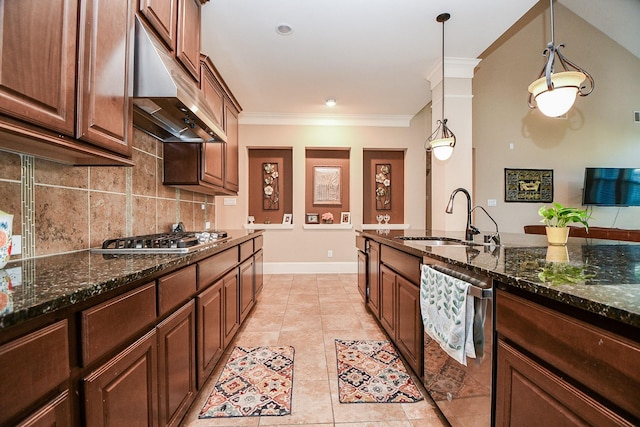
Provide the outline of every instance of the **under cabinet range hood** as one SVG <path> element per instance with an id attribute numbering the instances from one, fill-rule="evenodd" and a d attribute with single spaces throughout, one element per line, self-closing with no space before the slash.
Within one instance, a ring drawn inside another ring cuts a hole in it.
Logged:
<path id="1" fill-rule="evenodd" d="M 136 16 L 135 37 L 134 83 L 133 97 L 134 111 L 134 126 L 164 142 L 187 142 L 191 143 L 226 142 L 226 136 L 213 119 L 214 115 L 206 101 L 201 90 L 153 32 L 140 18 Z"/>

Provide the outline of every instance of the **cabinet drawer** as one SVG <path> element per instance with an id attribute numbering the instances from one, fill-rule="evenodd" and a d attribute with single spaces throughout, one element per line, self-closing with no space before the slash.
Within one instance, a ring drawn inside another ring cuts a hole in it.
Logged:
<path id="1" fill-rule="evenodd" d="M 177 271 L 158 280 L 158 307 L 159 315 L 162 315 L 181 304 L 194 294 L 196 290 L 196 266 L 193 265 Z"/>
<path id="2" fill-rule="evenodd" d="M 68 327 L 66 319 L 8 343 L 0 347 L 0 377 L 4 390 L 0 395 L 0 425 L 4 425 L 6 421 L 13 417 L 60 384 L 68 378 L 70 373 L 69 360 Z"/>
<path id="3" fill-rule="evenodd" d="M 420 270 L 421 258 L 407 254 L 407 253 L 397 250 L 385 245 L 381 245 L 380 258 L 381 256 L 381 262 L 389 266 L 409 280 L 413 283 L 417 285 L 420 283 Z"/>
<path id="4" fill-rule="evenodd" d="M 640 388 L 640 372 L 637 368 L 640 357 L 640 348 L 638 344 L 605 330 L 498 289 L 496 296 L 496 317 L 498 334 L 533 354 L 542 360 L 635 416 L 640 418 L 640 409 L 637 398 L 637 393 Z"/>
<path id="5" fill-rule="evenodd" d="M 231 268 L 235 266 L 238 262 L 238 247 L 236 246 L 208 258 L 202 261 L 198 262 L 197 269 L 197 286 L 198 290 L 203 289 L 212 284 Z"/>
<path id="6" fill-rule="evenodd" d="M 248 241 L 241 244 L 240 247 L 240 261 L 242 261 L 246 259 L 252 255 L 254 251 L 254 244 L 253 239 Z"/>
<path id="7" fill-rule="evenodd" d="M 133 338 L 136 333 L 141 331 L 156 319 L 156 294 L 155 283 L 150 283 L 120 296 L 114 298 L 81 313 L 81 329 L 82 333 L 81 342 L 83 367 L 87 365 L 128 339 Z"/>
<path id="8" fill-rule="evenodd" d="M 263 241 L 264 239 L 262 235 L 258 236 L 254 239 L 254 250 L 257 251 L 263 247 Z"/>
<path id="9" fill-rule="evenodd" d="M 363 252 L 366 252 L 366 240 L 364 237 L 360 236 L 356 236 L 356 248 Z"/>

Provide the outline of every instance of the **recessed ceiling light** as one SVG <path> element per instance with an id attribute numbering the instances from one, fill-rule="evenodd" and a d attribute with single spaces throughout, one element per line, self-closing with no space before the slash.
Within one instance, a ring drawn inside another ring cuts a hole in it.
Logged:
<path id="1" fill-rule="evenodd" d="M 277 25 L 276 30 L 277 33 L 284 36 L 287 36 L 293 33 L 293 29 L 290 25 L 285 23 L 282 23 Z"/>
<path id="2" fill-rule="evenodd" d="M 336 100 L 332 98 L 330 98 L 326 100 L 325 104 L 329 107 L 334 107 L 336 104 Z"/>

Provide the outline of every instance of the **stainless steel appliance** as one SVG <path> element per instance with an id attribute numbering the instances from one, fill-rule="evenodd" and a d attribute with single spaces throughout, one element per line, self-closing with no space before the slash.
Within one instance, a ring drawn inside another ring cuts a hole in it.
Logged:
<path id="1" fill-rule="evenodd" d="M 105 240 L 100 248 L 90 249 L 94 253 L 115 254 L 148 253 L 154 254 L 171 253 L 181 254 L 188 253 L 203 249 L 225 241 L 229 239 L 228 233 L 223 231 L 204 231 L 200 232 L 176 232 L 118 238 Z"/>
<path id="2" fill-rule="evenodd" d="M 467 360 L 467 366 L 460 364 L 441 349 L 439 344 L 425 332 L 424 338 L 424 368 L 423 383 L 425 388 L 448 421 L 453 427 L 464 426 L 488 427 L 492 425 L 492 416 L 493 338 L 492 282 L 490 278 L 480 276 L 468 271 L 463 272 L 453 267 L 449 268 L 438 265 L 428 265 L 445 274 L 455 277 L 471 284 L 469 288 L 468 297 L 474 298 L 475 315 L 474 322 L 474 330 L 477 358 Z M 484 342 L 478 355 L 478 341 Z"/>

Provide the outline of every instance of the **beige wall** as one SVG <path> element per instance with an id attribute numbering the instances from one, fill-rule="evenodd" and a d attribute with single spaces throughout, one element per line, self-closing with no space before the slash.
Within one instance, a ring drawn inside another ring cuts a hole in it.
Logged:
<path id="1" fill-rule="evenodd" d="M 580 206 L 584 168 L 588 166 L 613 167 L 640 167 L 640 124 L 633 122 L 633 111 L 640 111 L 640 60 L 558 3 L 555 8 L 555 39 L 567 45 L 562 51 L 569 59 L 589 71 L 597 82 L 594 92 L 586 97 L 579 98 L 565 120 L 544 117 L 538 110 L 529 110 L 527 103 L 527 85 L 536 78 L 543 65 L 542 51 L 550 38 L 548 9 L 479 63 L 473 82 L 473 135 L 476 160 L 475 177 L 475 202 L 485 207 L 497 221 L 502 231 L 522 232 L 524 224 L 539 224 L 537 211 L 541 204 L 533 203 L 504 203 L 504 168 L 541 168 L 554 170 L 554 200 L 564 204 Z M 640 228 L 640 207 L 612 208 L 593 208 L 592 225 L 608 227 Z M 479 214 L 476 220 L 483 230 L 492 230 L 494 225 Z M 497 199 L 497 207 L 487 207 L 487 199 Z"/>
<path id="2" fill-rule="evenodd" d="M 425 109 L 412 120 L 410 127 L 401 128 L 379 127 L 240 125 L 240 160 L 241 180 L 237 206 L 225 206 L 221 196 L 216 199 L 216 227 L 223 229 L 241 228 L 245 224 L 248 208 L 247 173 L 246 169 L 248 162 L 247 147 L 293 147 L 293 230 L 266 230 L 265 235 L 265 270 L 273 271 L 355 271 L 356 262 L 355 239 L 355 230 L 362 225 L 362 188 L 363 148 L 389 148 L 406 150 L 405 163 L 405 222 L 413 228 L 424 229 L 425 195 L 425 153 L 423 148 L 424 138 L 430 123 L 430 113 Z M 305 147 L 350 147 L 350 209 L 353 228 L 346 230 L 316 230 L 304 229 L 305 201 Z M 328 249 L 333 251 L 333 258 L 327 258 Z"/>

